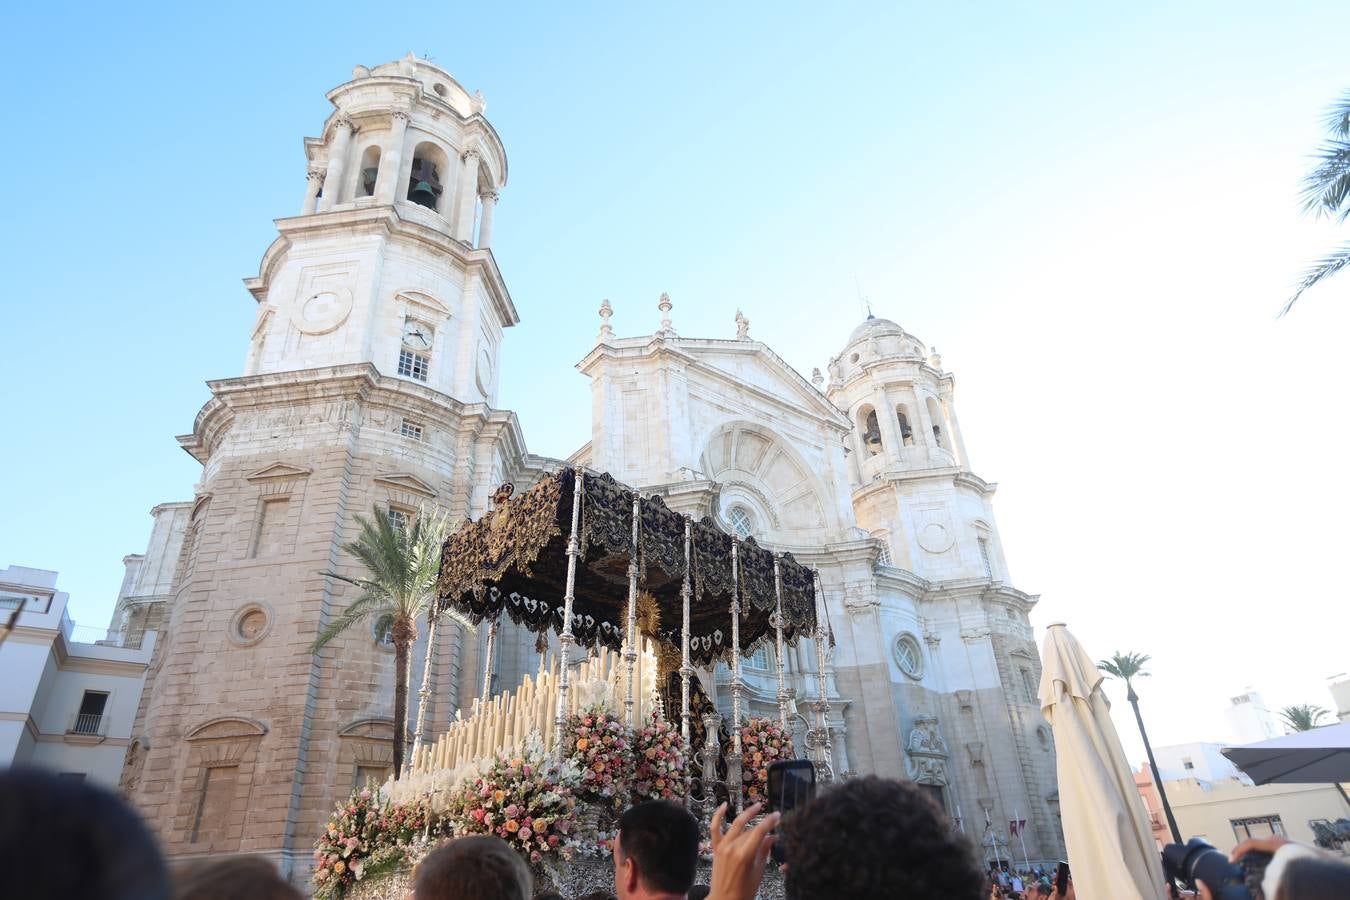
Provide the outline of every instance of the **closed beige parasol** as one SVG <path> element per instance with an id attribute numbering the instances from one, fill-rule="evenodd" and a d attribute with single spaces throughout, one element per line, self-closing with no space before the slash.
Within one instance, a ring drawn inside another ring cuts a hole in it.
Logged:
<path id="1" fill-rule="evenodd" d="M 1086 900 L 1140 898 L 1163 900 L 1166 896 L 1159 852 L 1148 828 L 1146 813 L 1109 713 L 1109 704 L 1101 690 L 1102 677 L 1091 658 L 1062 623 L 1049 625 L 1042 651 L 1043 673 L 1039 691 L 1043 714 L 1053 727 L 1062 823 L 1076 895 Z"/>

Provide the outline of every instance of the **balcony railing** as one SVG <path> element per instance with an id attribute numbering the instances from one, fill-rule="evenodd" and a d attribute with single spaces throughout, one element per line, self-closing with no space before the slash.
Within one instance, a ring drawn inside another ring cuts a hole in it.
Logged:
<path id="1" fill-rule="evenodd" d="M 103 714 L 77 714 L 70 730 L 71 734 L 103 736 L 107 717 Z"/>

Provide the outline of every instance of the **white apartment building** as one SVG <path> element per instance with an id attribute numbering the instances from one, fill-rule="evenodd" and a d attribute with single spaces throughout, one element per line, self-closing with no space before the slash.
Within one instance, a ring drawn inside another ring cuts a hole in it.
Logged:
<path id="1" fill-rule="evenodd" d="M 7 622 L 13 610 L 22 605 L 22 611 L 0 649 L 0 765 L 34 765 L 117 788 L 157 633 L 146 632 L 135 646 L 120 646 L 118 640 L 87 643 L 74 640 L 75 626 L 67 613 L 68 594 L 56 590 L 57 572 L 11 565 L 0 573 L 0 622 Z"/>

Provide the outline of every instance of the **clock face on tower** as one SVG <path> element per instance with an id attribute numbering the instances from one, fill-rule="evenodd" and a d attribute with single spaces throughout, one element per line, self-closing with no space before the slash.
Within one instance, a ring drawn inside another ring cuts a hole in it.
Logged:
<path id="1" fill-rule="evenodd" d="M 403 342 L 405 346 L 418 351 L 425 351 L 431 349 L 433 331 L 427 326 L 414 320 L 407 320 L 403 330 Z"/>

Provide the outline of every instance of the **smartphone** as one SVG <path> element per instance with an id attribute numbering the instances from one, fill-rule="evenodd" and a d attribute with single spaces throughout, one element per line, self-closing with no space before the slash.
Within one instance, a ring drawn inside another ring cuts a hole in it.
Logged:
<path id="1" fill-rule="evenodd" d="M 815 767 L 809 760 L 788 760 L 773 763 L 769 766 L 768 773 L 766 813 L 775 811 L 785 816 L 809 801 L 815 791 Z M 781 865 L 787 861 L 781 843 L 775 843 L 771 849 L 772 858 Z"/>
<path id="2" fill-rule="evenodd" d="M 815 767 L 809 760 L 786 760 L 772 763 L 768 769 L 766 813 L 776 811 L 786 815 L 797 807 L 805 804 L 813 796 L 815 788 Z"/>
<path id="3" fill-rule="evenodd" d="M 1055 880 L 1056 890 L 1056 895 L 1060 897 L 1066 896 L 1070 872 L 1068 861 L 1059 861 Z"/>

